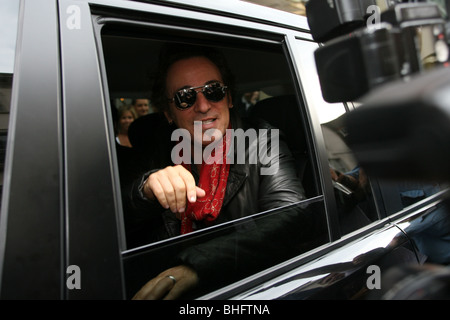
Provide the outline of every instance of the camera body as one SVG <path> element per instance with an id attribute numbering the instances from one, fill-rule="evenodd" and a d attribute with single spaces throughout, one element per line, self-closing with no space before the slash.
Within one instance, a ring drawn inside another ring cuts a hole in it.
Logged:
<path id="1" fill-rule="evenodd" d="M 373 5 L 377 5 L 376 0 L 311 0 L 307 2 L 305 7 L 309 26 L 314 39 L 318 42 L 325 42 L 339 36 L 350 32 L 358 28 L 364 27 L 367 17 L 367 8 Z"/>
<path id="2" fill-rule="evenodd" d="M 449 62 L 449 52 L 446 31 L 447 22 L 440 11 L 437 4 L 424 2 L 416 3 L 388 3 L 382 8 L 375 4 L 376 0 L 311 0 L 305 5 L 313 39 L 324 44 L 315 53 L 316 64 L 323 95 L 325 101 L 332 102 L 355 101 L 375 87 L 381 84 L 407 77 L 415 73 L 425 71 L 437 66 L 446 66 Z"/>

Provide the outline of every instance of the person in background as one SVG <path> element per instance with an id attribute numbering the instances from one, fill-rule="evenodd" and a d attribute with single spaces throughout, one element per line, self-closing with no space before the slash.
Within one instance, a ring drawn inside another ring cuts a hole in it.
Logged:
<path id="1" fill-rule="evenodd" d="M 241 101 L 238 102 L 237 107 L 238 111 L 242 118 L 243 117 L 247 117 L 250 112 L 250 111 L 255 104 L 259 101 L 260 97 L 260 91 L 250 91 L 252 92 L 247 92 L 242 96 Z"/>
<path id="2" fill-rule="evenodd" d="M 127 147 L 131 148 L 132 146 L 128 137 L 128 129 L 130 125 L 137 117 L 134 107 L 126 105 L 119 107 L 118 112 L 118 117 L 116 129 L 116 142 L 121 146 Z"/>
<path id="3" fill-rule="evenodd" d="M 150 104 L 149 99 L 143 98 L 139 98 L 141 99 L 133 99 L 132 104 L 137 115 L 137 117 L 139 117 L 144 116 L 148 114 L 150 110 Z"/>

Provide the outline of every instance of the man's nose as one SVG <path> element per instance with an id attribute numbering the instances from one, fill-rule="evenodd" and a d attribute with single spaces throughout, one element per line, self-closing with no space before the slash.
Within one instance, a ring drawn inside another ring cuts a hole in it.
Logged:
<path id="1" fill-rule="evenodd" d="M 209 100 L 207 100 L 204 96 L 202 92 L 198 92 L 196 97 L 196 101 L 194 107 L 195 111 L 200 113 L 204 113 L 208 112 L 211 107 Z"/>

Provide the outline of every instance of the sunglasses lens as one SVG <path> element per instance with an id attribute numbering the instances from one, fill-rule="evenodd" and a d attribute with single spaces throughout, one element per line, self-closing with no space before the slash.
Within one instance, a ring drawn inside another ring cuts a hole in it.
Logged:
<path id="1" fill-rule="evenodd" d="M 196 99 L 196 91 L 192 89 L 187 89 L 179 91 L 175 94 L 175 102 L 178 108 L 183 109 L 185 109 L 189 108 L 195 103 Z"/>
<path id="2" fill-rule="evenodd" d="M 197 94 L 196 88 L 188 88 L 190 89 L 185 89 L 178 91 L 175 95 L 173 100 L 178 108 L 182 110 L 188 109 L 194 105 L 196 100 Z M 226 87 L 222 86 L 219 82 L 215 83 L 209 84 L 203 87 L 202 92 L 206 99 L 213 102 L 218 102 L 225 98 L 226 92 Z"/>
<path id="3" fill-rule="evenodd" d="M 209 85 L 204 89 L 203 93 L 208 100 L 215 102 L 221 101 L 225 96 L 225 88 L 219 83 L 216 83 Z"/>

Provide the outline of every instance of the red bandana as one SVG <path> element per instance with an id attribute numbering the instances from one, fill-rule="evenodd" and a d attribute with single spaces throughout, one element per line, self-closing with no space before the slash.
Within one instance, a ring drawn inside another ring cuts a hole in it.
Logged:
<path id="1" fill-rule="evenodd" d="M 212 158 L 216 159 L 209 165 L 210 161 L 203 162 L 201 166 L 199 182 L 198 186 L 206 192 L 205 196 L 197 199 L 195 203 L 188 202 L 188 206 L 181 216 L 181 234 L 185 234 L 193 231 L 193 220 L 204 220 L 208 223 L 214 221 L 218 216 L 222 206 L 226 188 L 230 165 L 227 160 L 227 143 L 229 146 L 230 135 L 226 134 L 222 140 L 223 142 L 213 149 L 209 157 L 209 161 Z M 190 171 L 190 165 L 183 164 L 184 167 Z M 221 159 L 223 161 L 217 161 L 217 159 Z"/>

